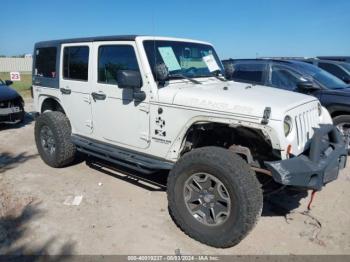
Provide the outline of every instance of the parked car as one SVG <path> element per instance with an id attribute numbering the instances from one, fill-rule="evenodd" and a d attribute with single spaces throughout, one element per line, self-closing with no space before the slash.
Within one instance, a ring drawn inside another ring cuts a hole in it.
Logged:
<path id="1" fill-rule="evenodd" d="M 345 62 L 326 60 L 312 59 L 308 62 L 328 72 L 337 77 L 343 81 L 347 84 L 350 84 L 350 63 Z"/>
<path id="2" fill-rule="evenodd" d="M 248 89 L 246 84 L 226 81 L 222 65 L 212 45 L 201 41 L 175 38 L 147 36 L 110 36 L 38 42 L 34 47 L 33 82 L 34 106 L 39 114 L 35 124 L 35 141 L 42 160 L 51 167 L 62 167 L 72 163 L 77 151 L 146 173 L 169 169 L 167 188 L 169 211 L 176 224 L 189 236 L 206 244 L 217 247 L 228 247 L 238 244 L 254 226 L 261 213 L 263 202 L 263 193 L 255 172 L 259 172 L 283 186 L 294 186 L 299 188 L 319 190 L 327 183 L 336 179 L 340 169 L 344 168 L 347 157 L 346 148 L 326 109 L 321 106 L 315 97 L 261 86 Z M 300 117 L 308 117 L 310 121 L 296 120 Z"/>
<path id="3" fill-rule="evenodd" d="M 338 61 L 327 60 L 323 60 L 312 58 L 296 58 L 288 59 L 290 58 L 285 58 L 283 59 L 291 60 L 295 60 L 304 62 L 315 65 L 337 77 L 343 81 L 347 84 L 350 84 L 350 63 L 346 62 Z"/>
<path id="4" fill-rule="evenodd" d="M 350 86 L 331 74 L 313 65 L 301 61 L 291 60 L 257 59 L 246 59 L 236 60 L 231 59 L 222 61 L 224 65 L 233 64 L 234 70 L 232 74 L 227 77 L 235 81 L 261 85 L 269 86 L 281 89 L 312 95 L 318 98 L 323 106 L 327 108 L 332 117 L 334 123 L 344 134 L 348 134 L 350 127 Z"/>
<path id="5" fill-rule="evenodd" d="M 350 63 L 344 62 L 335 61 L 321 60 L 314 60 L 313 64 L 330 73 L 342 80 L 347 84 L 350 84 Z"/>
<path id="6" fill-rule="evenodd" d="M 17 91 L 10 87 L 11 83 L 13 82 L 9 80 L 3 81 L 0 78 L 0 123 L 17 123 L 23 121 L 25 113 L 24 108 L 24 101 L 23 99 Z"/>
<path id="7" fill-rule="evenodd" d="M 338 61 L 350 63 L 350 56 L 319 56 L 316 58 L 323 60 L 327 60 Z"/>

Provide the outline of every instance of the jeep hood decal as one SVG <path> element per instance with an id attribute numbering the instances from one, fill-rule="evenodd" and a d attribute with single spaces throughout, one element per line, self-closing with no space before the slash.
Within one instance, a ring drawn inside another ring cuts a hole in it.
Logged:
<path id="1" fill-rule="evenodd" d="M 313 101 L 317 101 L 316 98 L 309 96 L 293 92 L 267 87 L 234 82 L 225 82 L 212 84 L 192 85 L 181 83 L 174 83 L 160 90 L 159 94 L 160 102 L 167 102 L 176 105 L 189 107 L 193 109 L 208 110 L 236 115 L 240 115 L 249 116 L 255 118 L 262 118 L 266 107 L 271 107 L 271 115 L 270 119 L 281 120 L 283 119 L 285 112 L 299 105 Z"/>

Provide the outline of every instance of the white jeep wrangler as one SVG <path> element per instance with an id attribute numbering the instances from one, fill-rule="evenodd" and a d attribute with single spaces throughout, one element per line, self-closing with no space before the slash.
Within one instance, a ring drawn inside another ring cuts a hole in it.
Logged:
<path id="1" fill-rule="evenodd" d="M 325 184 L 337 178 L 339 170 L 344 168 L 347 156 L 345 144 L 332 124 L 329 114 L 314 97 L 266 87 L 226 81 L 224 75 L 230 68 L 224 69 L 212 45 L 199 41 L 161 37 L 135 36 L 110 36 L 40 42 L 34 46 L 33 89 L 35 107 L 39 114 L 35 126 L 36 145 L 43 161 L 54 168 L 71 164 L 77 151 L 146 173 L 170 169 L 167 186 L 169 210 L 175 222 L 186 234 L 199 241 L 215 247 L 230 247 L 240 242 L 254 226 L 262 211 L 263 192 L 257 176 L 262 173 L 282 185 L 318 190 Z"/>

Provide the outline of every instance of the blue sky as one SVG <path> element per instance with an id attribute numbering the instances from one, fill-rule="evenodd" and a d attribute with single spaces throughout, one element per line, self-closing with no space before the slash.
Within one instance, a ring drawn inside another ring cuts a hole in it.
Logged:
<path id="1" fill-rule="evenodd" d="M 32 52 L 33 45 L 36 41 L 64 38 L 104 35 L 131 34 L 146 34 L 193 38 L 208 41 L 214 44 L 219 55 L 223 58 L 233 57 L 238 58 L 261 56 L 305 56 L 328 55 L 350 55 L 350 1 L 346 0 L 329 1 L 325 0 L 260 0 L 250 0 L 240 1 L 228 0 L 206 1 L 159 0 L 139 1 L 135 0 L 111 1 L 100 0 L 96 1 L 53 0 L 37 1 L 1 0 L 1 20 L 0 54 L 13 55 Z"/>

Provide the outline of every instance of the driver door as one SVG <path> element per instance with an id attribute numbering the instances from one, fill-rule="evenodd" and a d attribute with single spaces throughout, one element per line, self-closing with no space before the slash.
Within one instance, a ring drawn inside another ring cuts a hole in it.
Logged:
<path id="1" fill-rule="evenodd" d="M 92 108 L 94 123 L 94 134 L 97 139 L 120 146 L 132 148 L 147 148 L 150 142 L 149 135 L 149 123 L 150 119 L 149 110 L 149 87 L 146 83 L 145 79 L 142 79 L 143 84 L 140 90 L 135 90 L 131 88 L 120 88 L 118 85 L 117 76 L 118 70 L 127 70 L 140 71 L 142 77 L 140 62 L 136 49 L 135 42 L 119 41 L 117 42 L 97 42 L 93 43 L 94 54 L 95 76 L 92 94 Z M 142 101 L 136 101 L 134 98 L 134 91 L 144 91 L 147 97 Z"/>

